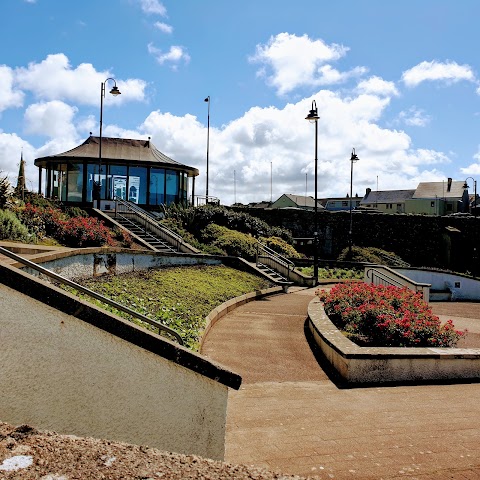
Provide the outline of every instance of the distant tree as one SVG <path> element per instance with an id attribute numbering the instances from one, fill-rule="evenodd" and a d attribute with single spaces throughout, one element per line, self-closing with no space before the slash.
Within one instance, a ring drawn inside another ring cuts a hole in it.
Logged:
<path id="1" fill-rule="evenodd" d="M 7 176 L 1 177 L 0 175 L 0 208 L 5 208 L 9 201 L 11 196 L 12 188 Z"/>

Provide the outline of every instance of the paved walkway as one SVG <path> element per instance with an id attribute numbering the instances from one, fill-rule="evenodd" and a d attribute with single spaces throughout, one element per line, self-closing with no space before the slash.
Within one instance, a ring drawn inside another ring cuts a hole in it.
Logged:
<path id="1" fill-rule="evenodd" d="M 426 479 L 475 479 L 480 477 L 480 384 L 397 386 L 348 389 L 338 388 L 322 370 L 307 342 L 304 331 L 308 303 L 312 299 L 314 289 L 281 294 L 241 306 L 221 319 L 207 336 L 202 353 L 231 368 L 244 377 L 240 391 L 230 391 L 227 424 L 226 461 L 265 467 L 287 473 L 326 479 L 381 479 L 413 478 Z M 480 304 L 433 304 L 442 319 L 451 318 L 480 331 L 475 319 L 480 319 Z"/>

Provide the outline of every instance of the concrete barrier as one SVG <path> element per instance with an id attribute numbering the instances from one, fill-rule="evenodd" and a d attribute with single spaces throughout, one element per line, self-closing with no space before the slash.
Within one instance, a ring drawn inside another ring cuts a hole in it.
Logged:
<path id="1" fill-rule="evenodd" d="M 355 385 L 383 383 L 417 383 L 429 381 L 463 381 L 480 379 L 480 349 L 442 348 L 362 347 L 357 345 L 342 334 L 330 320 L 326 314 L 319 299 L 315 298 L 310 303 L 308 309 L 308 321 L 309 329 L 316 343 L 329 363 L 348 384 Z"/>

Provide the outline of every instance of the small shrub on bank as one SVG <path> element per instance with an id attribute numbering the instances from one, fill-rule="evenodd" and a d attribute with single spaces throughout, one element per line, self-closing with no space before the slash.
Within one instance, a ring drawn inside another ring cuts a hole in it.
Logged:
<path id="1" fill-rule="evenodd" d="M 345 248 L 339 255 L 337 260 L 342 261 L 362 262 L 399 267 L 407 267 L 410 265 L 405 262 L 393 252 L 389 252 L 375 247 L 364 247 L 352 246 L 352 257 L 349 256 L 349 247 Z"/>
<path id="2" fill-rule="evenodd" d="M 301 255 L 296 251 L 294 247 L 286 242 L 286 241 L 279 237 L 272 236 L 267 238 L 263 237 L 259 238 L 260 242 L 264 244 L 271 249 L 277 253 L 285 257 L 290 258 L 301 258 Z"/>
<path id="3" fill-rule="evenodd" d="M 337 268 L 332 268 L 327 267 L 323 268 L 318 268 L 318 279 L 353 279 L 362 280 L 364 277 L 364 270 Z M 313 265 L 308 267 L 302 267 L 298 269 L 302 273 L 306 275 L 313 276 L 314 270 Z"/>
<path id="4" fill-rule="evenodd" d="M 360 344 L 371 346 L 408 347 L 454 347 L 463 333 L 456 330 L 451 320 L 442 325 L 438 317 L 433 315 L 427 303 L 423 301 L 421 295 L 405 288 L 348 282 L 334 286 L 329 293 L 322 291 L 317 292 L 324 305 L 324 309 L 330 320 L 350 338 Z"/>
<path id="5" fill-rule="evenodd" d="M 257 240 L 249 235 L 214 224 L 211 224 L 201 231 L 201 239 L 203 243 L 208 244 L 224 252 L 228 255 L 242 257 L 248 260 L 252 260 L 255 258 L 257 245 Z"/>
<path id="6" fill-rule="evenodd" d="M 60 222 L 58 234 L 59 236 L 59 240 L 65 245 L 71 247 L 89 247 L 106 245 L 113 245 L 114 242 L 110 231 L 102 222 L 95 218 L 91 217 L 73 217 L 61 222 Z"/>
<path id="7" fill-rule="evenodd" d="M 8 210 L 0 210 L 0 240 L 8 240 L 19 241 L 29 243 L 35 241 L 35 236 L 30 234 L 28 229 L 17 217 L 14 213 Z"/>

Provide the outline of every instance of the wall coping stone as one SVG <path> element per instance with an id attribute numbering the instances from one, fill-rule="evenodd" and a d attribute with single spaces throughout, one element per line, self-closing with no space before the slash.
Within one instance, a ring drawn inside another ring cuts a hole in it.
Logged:
<path id="1" fill-rule="evenodd" d="M 352 384 L 406 382 L 421 382 L 435 380 L 480 380 L 480 349 L 444 348 L 425 347 L 421 348 L 385 347 L 360 347 L 346 337 L 342 333 L 330 320 L 326 314 L 318 297 L 309 302 L 308 315 L 309 328 L 316 342 L 328 361 L 344 380 Z"/>

